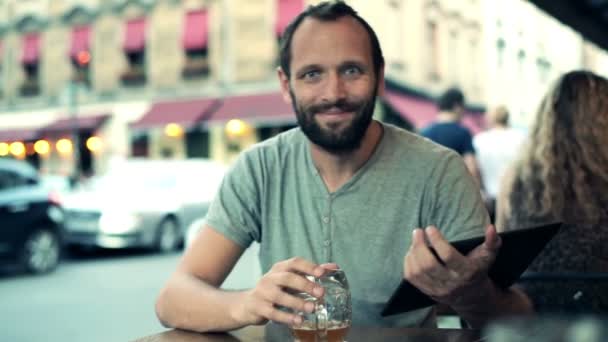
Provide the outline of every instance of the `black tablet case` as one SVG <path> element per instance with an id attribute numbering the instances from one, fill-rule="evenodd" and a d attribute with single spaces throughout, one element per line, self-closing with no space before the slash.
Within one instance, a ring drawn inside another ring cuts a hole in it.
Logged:
<path id="1" fill-rule="evenodd" d="M 554 223 L 545 225 L 499 233 L 502 241 L 497 257 L 488 273 L 496 285 L 502 288 L 507 288 L 517 281 L 521 275 L 561 227 L 562 223 Z M 434 305 L 435 301 L 423 293 L 404 279 L 389 300 L 381 313 L 383 317 L 429 306 Z M 459 252 L 465 255 L 483 242 L 485 237 L 480 237 L 457 241 L 451 243 Z"/>

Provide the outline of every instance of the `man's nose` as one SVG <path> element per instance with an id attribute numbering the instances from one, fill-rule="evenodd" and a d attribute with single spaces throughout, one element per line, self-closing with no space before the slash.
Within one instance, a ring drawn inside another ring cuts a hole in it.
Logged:
<path id="1" fill-rule="evenodd" d="M 327 79 L 326 86 L 324 92 L 324 98 L 325 102 L 333 103 L 337 102 L 346 98 L 346 94 L 344 81 L 341 78 L 339 74 L 335 73 L 331 73 Z"/>

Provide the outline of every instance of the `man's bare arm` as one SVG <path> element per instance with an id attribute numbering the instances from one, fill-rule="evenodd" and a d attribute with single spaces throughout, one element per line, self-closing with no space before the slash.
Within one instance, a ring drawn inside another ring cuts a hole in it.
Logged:
<path id="1" fill-rule="evenodd" d="M 518 314 L 528 314 L 534 312 L 531 303 L 525 294 L 513 288 L 506 290 L 498 289 L 488 276 L 487 271 L 494 260 L 501 243 L 494 227 L 490 226 L 486 229 L 485 242 L 465 256 L 461 254 L 444 238 L 436 227 L 431 226 L 424 230 L 418 229 L 414 230 L 412 244 L 405 258 L 404 268 L 404 276 L 415 286 L 438 302 L 448 305 L 453 309 L 473 327 L 479 328 L 494 318 Z"/>
<path id="2" fill-rule="evenodd" d="M 482 187 L 481 176 L 478 165 L 477 161 L 474 154 L 470 153 L 466 153 L 462 156 L 466 167 L 469 172 L 473 177 L 477 184 L 480 188 Z"/>
<path id="3" fill-rule="evenodd" d="M 297 257 L 275 263 L 269 271 L 261 277 L 254 288 L 241 291 L 226 291 L 218 289 L 243 252 L 243 248 L 206 225 L 198 235 L 195 241 L 186 252 L 177 269 L 161 292 L 156 305 L 157 316 L 165 326 L 203 332 L 208 331 L 228 331 L 249 325 L 262 324 L 270 320 L 287 324 L 301 324 L 302 318 L 296 312 L 304 311 L 309 313 L 314 311 L 314 304 L 292 294 L 286 290 L 291 289 L 297 292 L 306 292 L 313 296 L 320 298 L 324 292 L 323 287 L 306 278 L 305 275 L 321 276 L 327 269 L 322 265 L 318 265 L 307 260 Z M 290 313 L 280 309 L 279 307 L 291 309 Z"/>
<path id="4" fill-rule="evenodd" d="M 197 331 L 226 331 L 241 327 L 248 323 L 239 321 L 238 315 L 234 312 L 237 305 L 244 295 L 244 291 L 226 291 L 218 289 L 241 255 L 244 249 L 206 225 L 197 236 L 193 243 L 185 252 L 177 268 L 161 291 L 156 303 L 156 312 L 159 319 L 165 326 Z"/>

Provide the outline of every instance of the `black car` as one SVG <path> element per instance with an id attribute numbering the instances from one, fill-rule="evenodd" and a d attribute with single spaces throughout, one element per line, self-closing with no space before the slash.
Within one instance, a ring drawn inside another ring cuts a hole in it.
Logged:
<path id="1" fill-rule="evenodd" d="M 57 196 L 54 192 L 41 185 L 37 170 L 26 162 L 5 158 L 0 158 L 0 263 L 5 264 L 17 264 L 22 266 L 29 272 L 38 274 L 51 271 L 57 267 L 61 256 L 64 229 L 63 225 L 64 213 Z"/>

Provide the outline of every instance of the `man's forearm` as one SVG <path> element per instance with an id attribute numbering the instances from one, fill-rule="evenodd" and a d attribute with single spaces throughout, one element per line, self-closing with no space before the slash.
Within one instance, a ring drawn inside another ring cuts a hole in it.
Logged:
<path id="1" fill-rule="evenodd" d="M 212 331 L 228 331 L 248 325 L 239 319 L 239 306 L 246 291 L 225 291 L 214 287 L 192 276 L 184 274 L 175 274 L 161 293 L 156 303 L 156 314 L 163 325 L 167 327 L 203 332 Z"/>
<path id="2" fill-rule="evenodd" d="M 472 328 L 480 328 L 492 320 L 502 316 L 530 314 L 534 312 L 532 304 L 527 296 L 521 291 L 515 288 L 511 288 L 504 290 L 497 288 L 489 279 L 483 289 L 479 289 L 477 296 L 467 304 L 457 305 L 451 306 Z"/>

